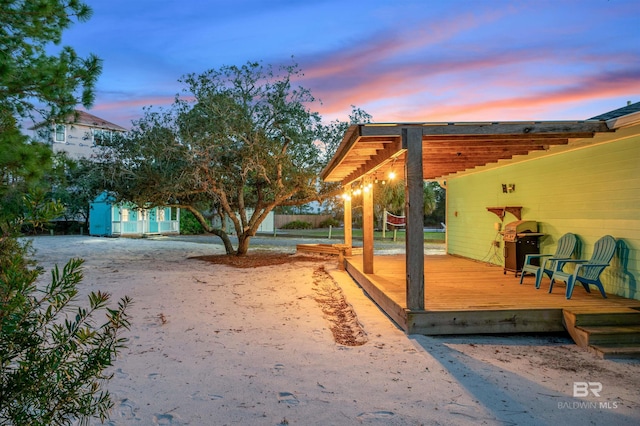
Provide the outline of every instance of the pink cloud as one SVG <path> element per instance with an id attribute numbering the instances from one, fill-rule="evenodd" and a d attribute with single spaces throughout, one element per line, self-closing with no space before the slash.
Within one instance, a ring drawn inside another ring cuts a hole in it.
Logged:
<path id="1" fill-rule="evenodd" d="M 629 72 L 608 73 L 586 78 L 573 85 L 528 96 L 507 97 L 479 102 L 462 102 L 454 104 L 436 104 L 409 110 L 394 116 L 394 121 L 432 121 L 516 119 L 520 120 L 537 119 L 532 113 L 547 114 L 551 110 L 557 110 L 568 104 L 578 104 L 589 101 L 628 96 L 633 93 L 640 93 L 640 69 Z M 589 117 L 572 117 L 576 119 L 585 119 Z"/>

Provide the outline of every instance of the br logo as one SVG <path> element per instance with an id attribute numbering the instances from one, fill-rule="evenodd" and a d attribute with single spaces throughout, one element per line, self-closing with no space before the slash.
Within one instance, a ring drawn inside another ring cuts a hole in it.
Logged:
<path id="1" fill-rule="evenodd" d="M 600 397 L 600 392 L 602 391 L 603 385 L 599 382 L 573 382 L 573 397 L 587 397 L 591 393 L 596 397 Z"/>

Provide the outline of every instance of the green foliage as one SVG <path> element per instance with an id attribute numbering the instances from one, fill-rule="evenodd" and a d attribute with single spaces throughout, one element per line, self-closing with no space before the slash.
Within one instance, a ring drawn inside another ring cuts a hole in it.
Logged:
<path id="1" fill-rule="evenodd" d="M 284 229 L 312 229 L 313 227 L 312 223 L 300 220 L 296 220 L 286 224 L 281 228 Z"/>
<path id="2" fill-rule="evenodd" d="M 329 218 L 325 220 L 321 222 L 320 221 L 319 227 L 322 228 L 327 228 L 331 226 L 334 227 L 336 227 L 340 225 L 340 222 L 337 220 L 333 218 Z"/>
<path id="3" fill-rule="evenodd" d="M 118 302 L 117 308 L 108 308 L 109 294 L 99 292 L 88 295 L 89 308 L 77 306 L 77 285 L 82 279 L 82 259 L 71 259 L 60 272 L 57 266 L 52 270 L 50 283 L 43 289 L 38 289 L 35 283 L 42 271 L 38 269 L 30 269 L 25 257 L 26 248 L 13 239 L 4 239 L 0 244 L 0 424 L 23 425 L 60 425 L 71 424 L 73 420 L 95 417 L 105 420 L 112 405 L 109 393 L 103 389 L 103 382 L 110 377 L 103 375 L 103 370 L 111 365 L 114 358 L 125 342 L 119 333 L 129 325 L 126 309 L 131 300 L 125 297 Z M 105 310 L 106 322 L 96 326 L 96 314 Z"/>
<path id="4" fill-rule="evenodd" d="M 69 47 L 58 47 L 59 52 L 55 54 L 56 47 L 61 41 L 63 31 L 71 26 L 74 21 L 86 21 L 91 15 L 91 9 L 79 0 L 5 0 L 1 2 L 0 23 L 0 237 L 9 235 L 16 228 L 14 221 L 28 213 L 29 205 L 25 204 L 24 195 L 46 184 L 41 178 L 51 169 L 51 149 L 43 144 L 28 143 L 28 139 L 20 133 L 19 122 L 21 118 L 39 116 L 45 119 L 63 117 L 72 112 L 79 102 L 88 108 L 93 100 L 95 83 L 101 70 L 100 60 L 92 55 L 85 59 L 81 58 Z"/>
<path id="5" fill-rule="evenodd" d="M 40 144 L 28 144 L 26 137 L 20 135 L 18 130 L 14 126 L 16 121 L 13 117 L 5 115 L 0 107 L 0 237 L 10 235 L 11 231 L 16 229 L 16 222 L 24 218 L 28 208 L 25 204 L 25 195 L 32 191 L 39 191 L 42 187 L 42 179 L 46 171 L 51 167 L 50 152 L 49 148 Z"/>
<path id="6" fill-rule="evenodd" d="M 46 120 L 68 116 L 79 102 L 88 108 L 93 100 L 93 89 L 102 65 L 94 55 L 82 60 L 70 47 L 60 47 L 57 54 L 53 53 L 62 39 L 62 32 L 76 20 L 83 21 L 90 17 L 91 9 L 79 0 L 3 0 L 0 13 L 0 425 L 66 425 L 96 417 L 105 420 L 112 404 L 109 394 L 102 386 L 108 377 L 103 374 L 125 342 L 119 335 L 129 324 L 125 309 L 130 302 L 125 296 L 114 309 L 107 306 L 110 295 L 99 292 L 88 295 L 88 309 L 78 305 L 77 286 L 82 278 L 82 259 L 71 259 L 61 272 L 57 267 L 52 271 L 51 282 L 43 288 L 38 281 L 41 272 L 27 258 L 28 247 L 19 243 L 16 236 L 21 226 L 40 228 L 61 212 L 61 205 L 54 201 L 49 191 L 55 182 L 49 146 L 29 142 L 19 131 L 18 118 L 41 116 Z M 106 322 L 96 323 L 98 313 L 105 313 Z"/>
<path id="7" fill-rule="evenodd" d="M 65 153 L 55 154 L 53 160 L 55 168 L 49 179 L 53 186 L 51 197 L 56 200 L 64 206 L 62 215 L 66 220 L 73 221 L 78 220 L 82 222 L 88 223 L 90 205 L 93 200 L 104 191 L 103 177 L 92 161 L 84 158 L 78 160 L 74 160 L 67 157 Z"/>
<path id="8" fill-rule="evenodd" d="M 434 194 L 435 200 L 435 208 L 429 213 L 428 211 L 425 217 L 425 225 L 439 226 L 446 221 L 446 190 L 441 187 L 437 182 L 430 182 L 427 184 L 431 189 L 432 193 Z"/>
<path id="9" fill-rule="evenodd" d="M 24 213 L 21 222 L 27 225 L 29 229 L 34 233 L 45 228 L 49 221 L 60 216 L 64 210 L 64 206 L 59 202 L 50 200 L 47 195 L 43 190 L 34 189 L 23 195 L 23 199 Z"/>
<path id="10" fill-rule="evenodd" d="M 134 123 L 134 127 L 123 140 L 116 140 L 105 148 L 103 160 L 106 170 L 102 175 L 110 177 L 109 189 L 119 194 L 120 199 L 140 205 L 172 205 L 195 208 L 207 200 L 208 213 L 225 214 L 233 223 L 238 240 L 237 254 L 245 254 L 251 237 L 256 233 L 261 223 L 277 205 L 302 205 L 319 198 L 316 188 L 319 173 L 324 165 L 321 150 L 317 144 L 320 116 L 308 108 L 316 101 L 308 90 L 292 84 L 301 74 L 296 65 L 277 69 L 251 62 L 241 66 L 227 66 L 183 77 L 186 97 L 178 99 L 168 111 L 152 111 L 147 109 L 143 118 Z M 206 222 L 200 221 L 208 231 L 212 231 Z"/>
<path id="11" fill-rule="evenodd" d="M 76 21 L 87 21 L 93 12 L 86 4 L 77 0 L 3 0 L 0 17 L 0 110 L 10 116 L 27 116 L 36 111 L 47 117 L 61 117 L 70 113 L 79 102 L 88 107 L 93 102 L 94 96 L 93 88 L 101 69 L 100 59 L 92 55 L 85 59 L 79 57 L 71 47 L 65 46 L 59 47 L 57 54 L 52 54 L 54 50 L 52 45 L 60 45 L 63 31 L 71 26 Z"/>
<path id="12" fill-rule="evenodd" d="M 404 181 L 401 180 L 397 181 L 391 181 L 384 185 L 377 186 L 374 190 L 374 209 L 377 216 L 382 217 L 382 212 L 385 208 L 389 212 L 398 215 L 404 215 L 405 201 L 405 188 Z M 433 187 L 431 183 L 423 182 L 423 196 L 425 216 L 431 213 L 436 208 L 436 199 Z"/>
<path id="13" fill-rule="evenodd" d="M 180 234 L 187 235 L 192 235 L 203 234 L 205 231 L 203 227 L 200 223 L 195 217 L 192 213 L 186 210 L 182 210 L 180 216 Z"/>
<path id="14" fill-rule="evenodd" d="M 363 110 L 352 105 L 352 110 L 349 116 L 349 122 L 335 120 L 326 125 L 321 123 L 318 130 L 319 136 L 319 142 L 323 148 L 321 151 L 323 158 L 322 162 L 325 164 L 333 157 L 343 138 L 350 125 L 357 124 L 371 123 L 372 116 Z"/>

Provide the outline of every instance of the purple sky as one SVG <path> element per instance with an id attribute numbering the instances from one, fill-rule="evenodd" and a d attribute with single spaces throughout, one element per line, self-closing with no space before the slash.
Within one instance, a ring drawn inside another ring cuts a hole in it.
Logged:
<path id="1" fill-rule="evenodd" d="M 177 80 L 187 73 L 256 61 L 274 65 L 298 63 L 306 77 L 298 83 L 310 90 L 321 102 L 311 106 L 327 120 L 347 120 L 353 104 L 371 114 L 375 122 L 548 120 L 585 119 L 625 105 L 627 101 L 640 102 L 640 0 L 531 0 L 527 1 L 479 0 L 213 0 L 85 0 L 95 11 L 90 21 L 76 24 L 64 34 L 63 44 L 73 46 L 83 57 L 92 52 L 104 60 L 104 69 L 97 86 L 97 98 L 91 113 L 127 128 L 141 115 L 143 106 L 168 106 L 183 87 Z"/>

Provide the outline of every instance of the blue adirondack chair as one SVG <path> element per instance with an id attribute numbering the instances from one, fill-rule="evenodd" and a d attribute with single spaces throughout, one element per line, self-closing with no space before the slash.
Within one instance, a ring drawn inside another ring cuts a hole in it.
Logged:
<path id="1" fill-rule="evenodd" d="M 554 254 L 527 254 L 522 269 L 520 280 L 521 285 L 523 281 L 523 278 L 527 273 L 535 275 L 535 288 L 539 290 L 543 275 L 546 274 L 550 279 L 556 267 L 558 260 L 570 259 L 574 252 L 577 244 L 577 238 L 573 233 L 568 233 L 559 238 L 556 250 Z M 539 259 L 539 266 L 531 263 L 535 259 Z"/>
<path id="2" fill-rule="evenodd" d="M 609 264 L 614 255 L 616 248 L 616 240 L 611 236 L 607 235 L 596 241 L 591 259 L 587 260 L 558 260 L 558 265 L 551 278 L 549 293 L 551 293 L 555 281 L 562 281 L 566 283 L 566 299 L 570 299 L 576 282 L 582 284 L 586 291 L 590 293 L 589 285 L 595 285 L 600 291 L 603 297 L 607 297 L 600 279 L 600 275 Z M 568 263 L 577 263 L 573 273 L 563 272 L 563 266 Z"/>

